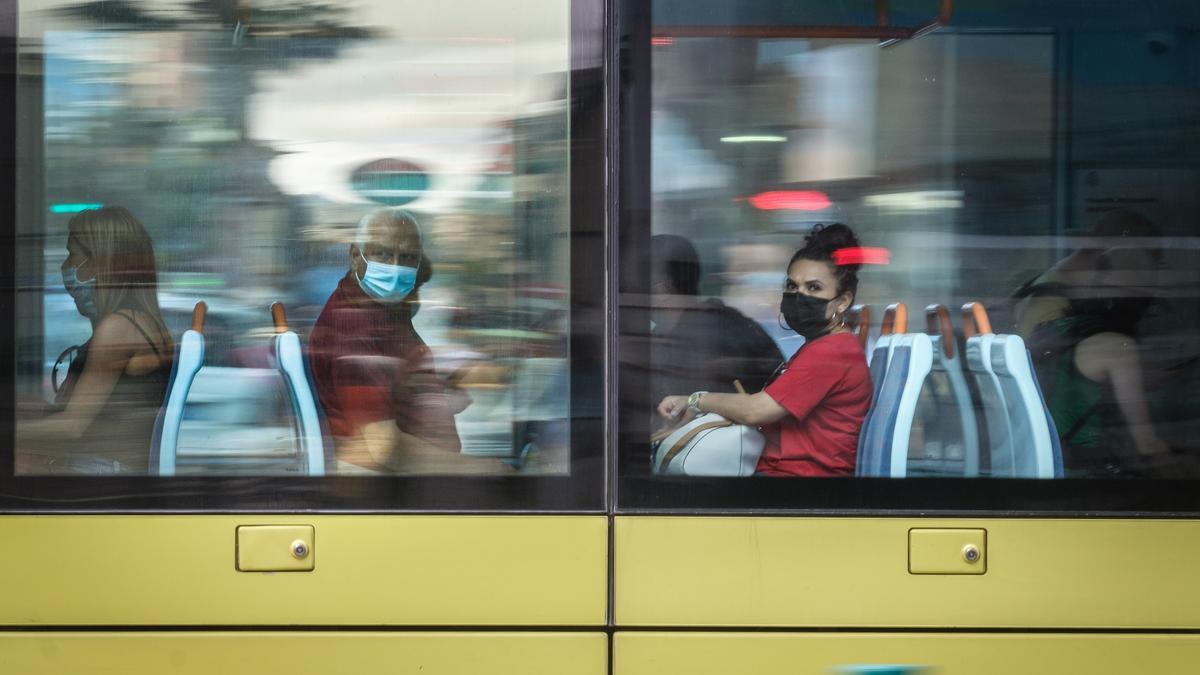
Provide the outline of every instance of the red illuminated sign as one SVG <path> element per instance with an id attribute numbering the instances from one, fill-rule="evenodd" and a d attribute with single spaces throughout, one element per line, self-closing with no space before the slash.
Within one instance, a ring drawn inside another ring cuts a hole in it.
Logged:
<path id="1" fill-rule="evenodd" d="M 875 247 L 853 247 L 835 250 L 833 254 L 833 260 L 836 265 L 853 265 L 857 264 L 880 265 L 887 265 L 890 261 L 890 252 L 887 248 Z"/>
<path id="2" fill-rule="evenodd" d="M 749 198 L 751 205 L 761 210 L 781 210 L 820 211 L 831 207 L 831 201 L 823 192 L 815 191 L 778 190 L 759 193 Z"/>

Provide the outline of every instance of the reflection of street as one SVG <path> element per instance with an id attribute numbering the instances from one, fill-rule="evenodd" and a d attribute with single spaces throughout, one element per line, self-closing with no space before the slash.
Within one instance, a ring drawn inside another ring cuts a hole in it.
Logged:
<path id="1" fill-rule="evenodd" d="M 414 322 L 432 350 L 438 375 L 456 382 L 472 401 L 457 417 L 464 454 L 505 472 L 560 473 L 567 472 L 569 241 L 566 5 L 524 0 L 449 18 L 410 0 L 353 7 L 318 3 L 256 7 L 232 26 L 226 3 L 202 1 L 168 9 L 153 2 L 133 2 L 117 21 L 102 2 L 63 3 L 53 0 L 22 12 L 23 49 L 44 59 L 44 92 L 31 89 L 21 95 L 41 101 L 46 125 L 31 137 L 44 137 L 44 194 L 52 208 L 20 261 L 23 317 L 19 344 L 23 391 L 49 398 L 51 365 L 65 348 L 87 341 L 90 330 L 57 280 L 67 217 L 88 204 L 123 204 L 140 217 L 154 242 L 162 315 L 176 339 L 187 328 L 195 301 L 208 303 L 204 360 L 187 403 L 180 435 L 179 472 L 185 473 L 292 473 L 301 468 L 286 390 L 272 363 L 269 303 L 281 301 L 302 340 L 347 267 L 346 252 L 359 218 L 380 203 L 377 186 L 355 186 L 351 172 L 358 166 L 419 166 L 428 175 L 404 189 L 407 204 L 427 225 L 425 245 L 434 271 Z M 42 195 L 24 198 L 40 215 Z"/>

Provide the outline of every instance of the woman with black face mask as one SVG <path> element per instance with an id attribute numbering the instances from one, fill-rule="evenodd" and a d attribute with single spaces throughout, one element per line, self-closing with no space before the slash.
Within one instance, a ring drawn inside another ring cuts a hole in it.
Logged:
<path id="1" fill-rule="evenodd" d="M 678 395 L 665 397 L 658 407 L 659 414 L 669 419 L 686 421 L 699 413 L 713 412 L 739 424 L 760 427 L 767 441 L 757 467 L 758 474 L 772 476 L 828 476 L 853 475 L 859 433 L 871 401 L 872 388 L 864 352 L 844 320 L 856 294 L 858 264 L 837 265 L 835 252 L 859 247 L 858 240 L 850 228 L 840 223 L 824 227 L 817 225 L 789 262 L 779 308 L 785 325 L 805 338 L 805 342 L 761 393 L 747 394 L 696 392 L 688 396 Z"/>

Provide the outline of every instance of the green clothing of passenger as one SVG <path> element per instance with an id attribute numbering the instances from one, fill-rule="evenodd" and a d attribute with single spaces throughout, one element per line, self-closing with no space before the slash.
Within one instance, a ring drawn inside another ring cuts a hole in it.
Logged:
<path id="1" fill-rule="evenodd" d="M 1068 471 L 1086 475 L 1107 472 L 1126 463 L 1129 446 L 1128 440 L 1119 423 L 1121 416 L 1108 384 L 1090 380 L 1076 366 L 1077 347 L 1084 339 L 1105 331 L 1092 316 L 1067 316 L 1038 326 L 1028 343 L 1037 374 L 1063 447 L 1064 466 Z"/>
<path id="2" fill-rule="evenodd" d="M 1055 369 L 1052 393 L 1048 404 L 1057 429 L 1063 441 L 1076 445 L 1090 447 L 1098 446 L 1103 435 L 1100 416 L 1095 413 L 1105 394 L 1104 386 L 1084 376 L 1075 364 L 1078 342 L 1061 354 Z M 1071 322 L 1071 318 L 1057 320 L 1056 324 Z"/>

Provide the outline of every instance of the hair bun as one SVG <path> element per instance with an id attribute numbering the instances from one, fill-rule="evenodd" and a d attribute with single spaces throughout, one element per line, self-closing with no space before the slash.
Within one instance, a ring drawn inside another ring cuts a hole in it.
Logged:
<path id="1" fill-rule="evenodd" d="M 850 227 L 841 223 L 833 223 L 828 225 L 816 224 L 805 239 L 805 247 L 825 253 L 831 257 L 834 251 L 847 248 L 855 248 L 860 246 L 859 240 Z"/>

